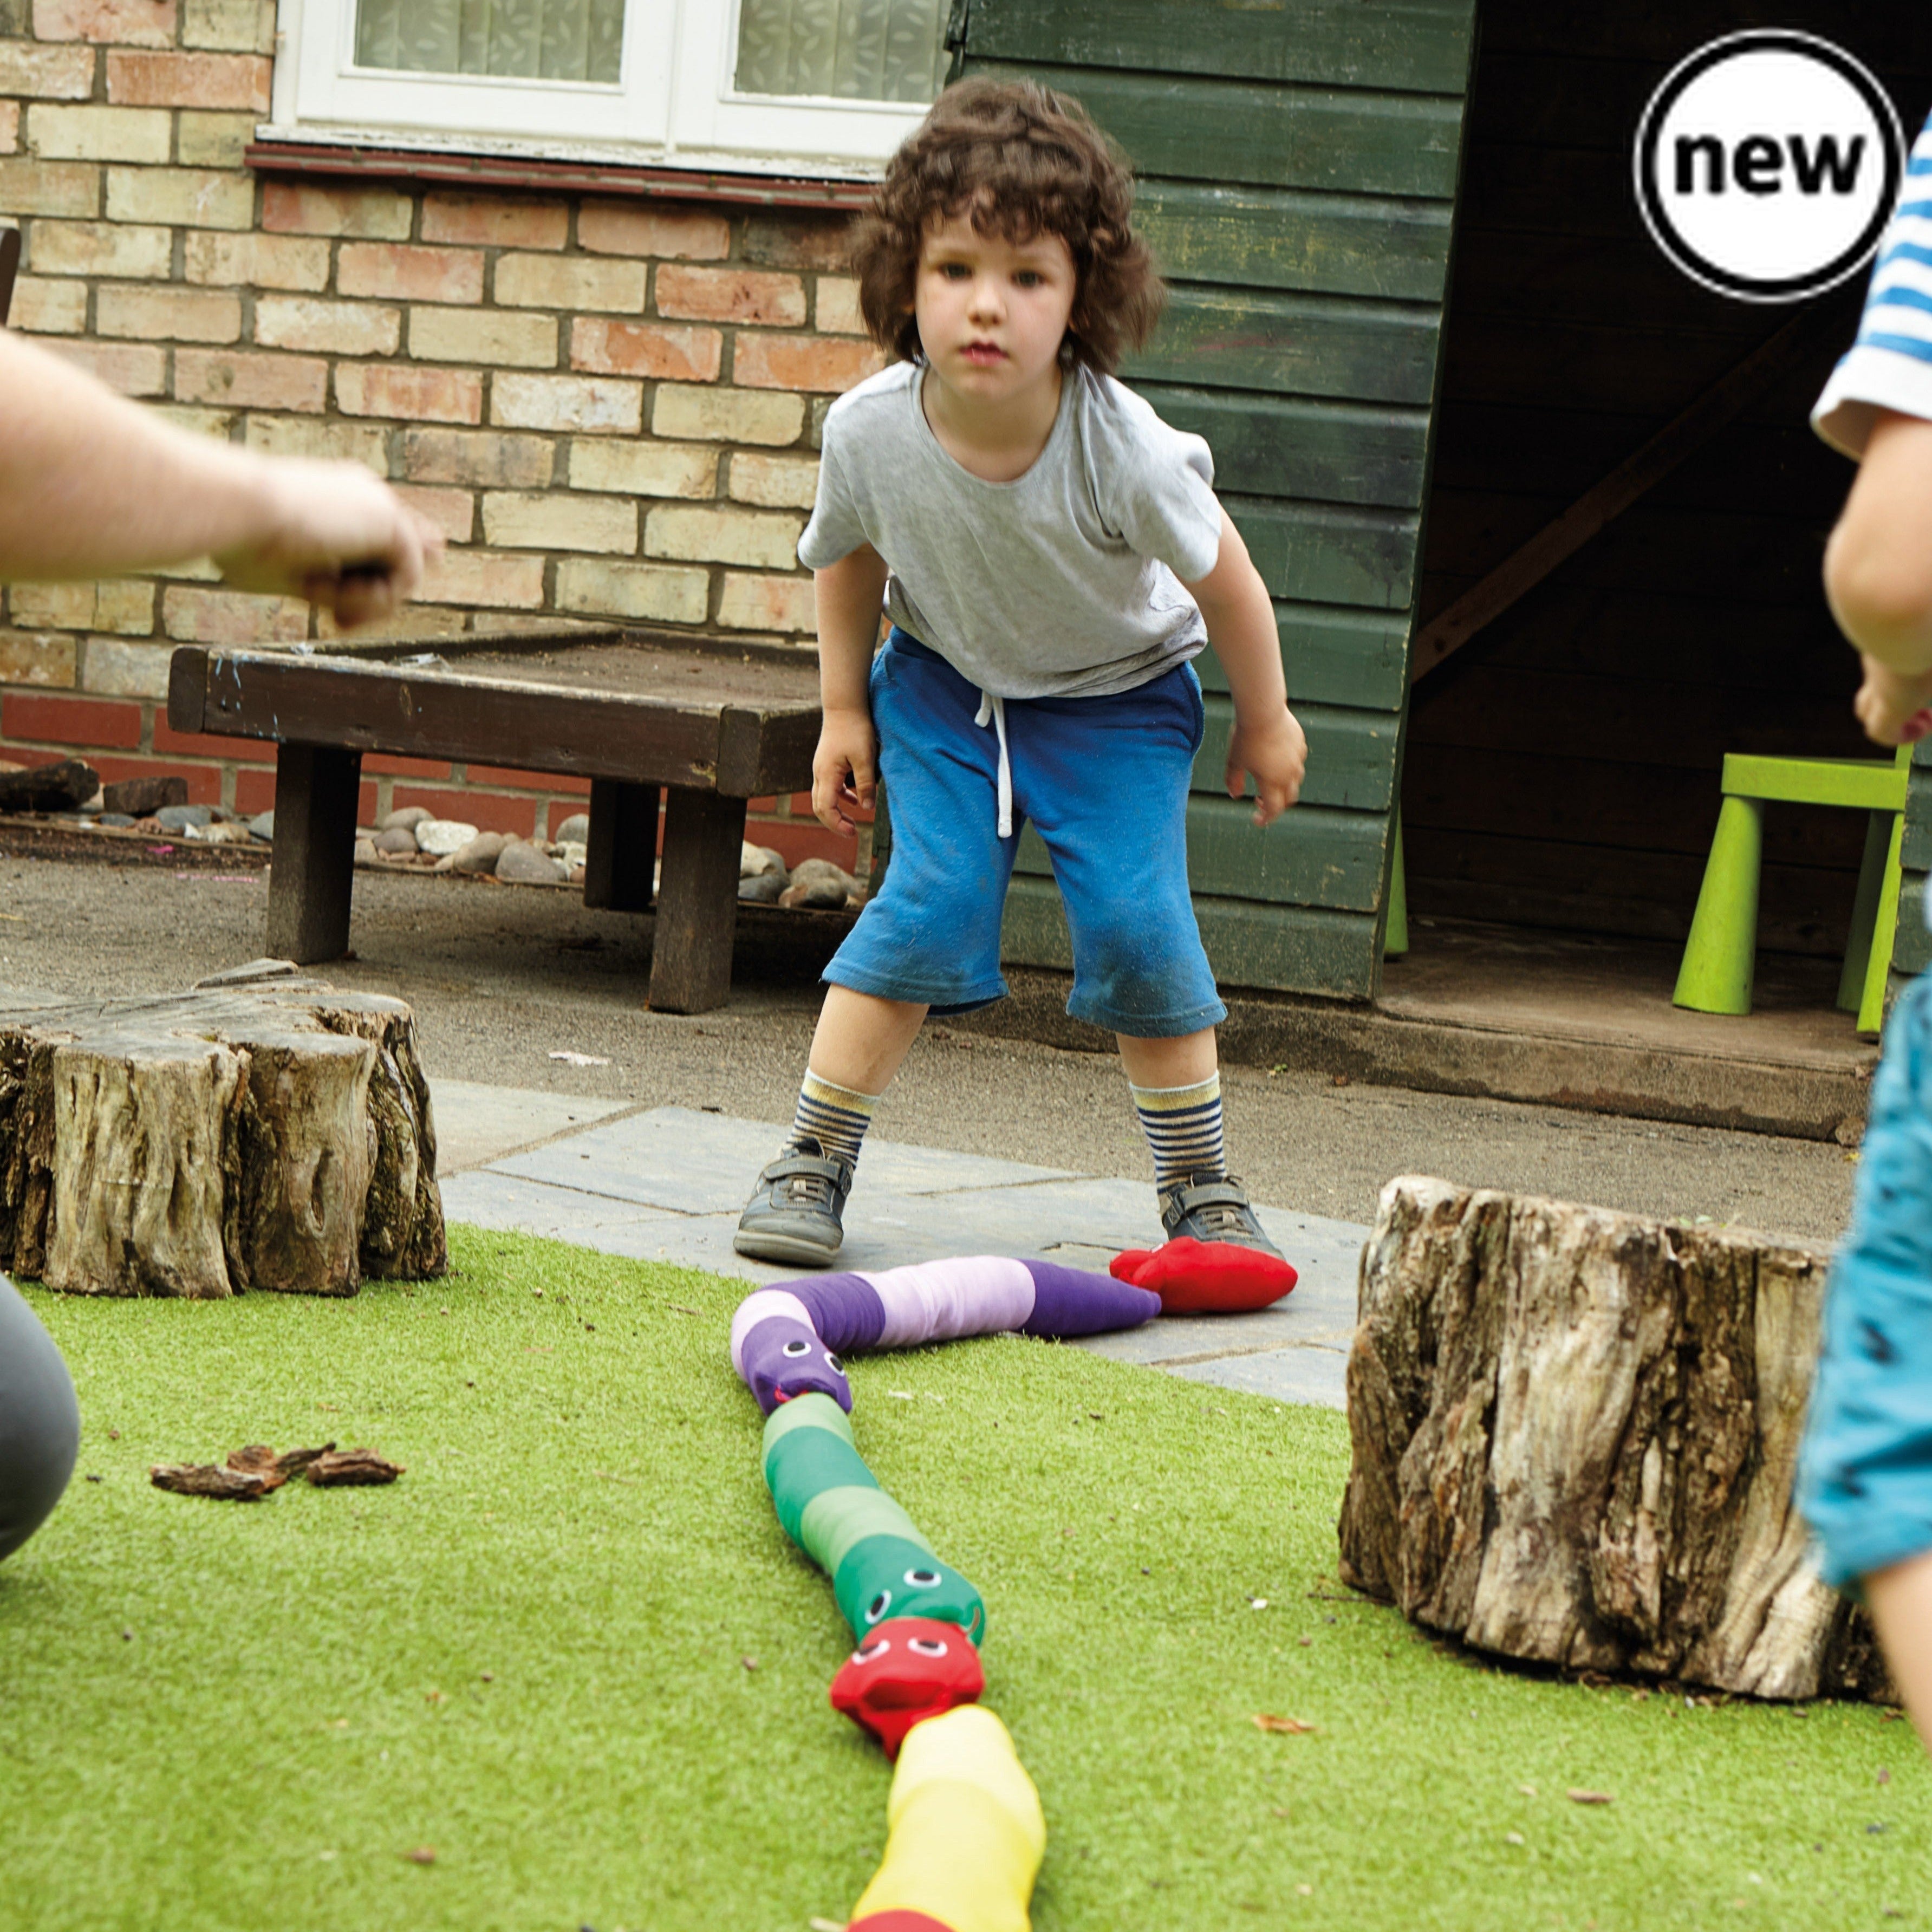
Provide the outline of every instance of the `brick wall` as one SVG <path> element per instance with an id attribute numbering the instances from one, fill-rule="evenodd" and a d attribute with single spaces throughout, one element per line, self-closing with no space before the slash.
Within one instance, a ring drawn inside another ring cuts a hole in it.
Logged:
<path id="1" fill-rule="evenodd" d="M 841 266 L 842 219 L 662 200 L 526 193 L 478 194 L 254 173 L 241 158 L 270 100 L 274 0 L 0 0 L 0 217 L 24 232 L 11 322 L 188 428 L 268 452 L 352 458 L 391 479 L 443 529 L 450 547 L 403 629 L 426 638 L 572 619 L 621 620 L 812 647 L 812 588 L 794 551 L 814 488 L 818 433 L 830 398 L 879 366 Z M 196 797 L 259 809 L 272 788 L 272 748 L 170 733 L 164 704 L 168 654 L 176 641 L 256 645 L 332 634 L 303 603 L 230 592 L 203 567 L 133 580 L 8 589 L 0 617 L 0 754 L 28 762 L 79 748 L 112 776 L 159 769 L 188 772 Z M 494 829 L 538 832 L 582 806 L 582 788 L 514 771 L 368 758 L 371 807 L 422 802 Z M 850 863 L 853 847 L 817 827 L 803 800 L 758 801 L 756 838 Z"/>

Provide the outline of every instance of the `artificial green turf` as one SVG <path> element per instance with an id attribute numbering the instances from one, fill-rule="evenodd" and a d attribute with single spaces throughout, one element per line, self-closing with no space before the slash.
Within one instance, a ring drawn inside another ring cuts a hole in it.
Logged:
<path id="1" fill-rule="evenodd" d="M 502 1234 L 453 1230 L 452 1279 L 334 1302 L 256 1295 L 224 1304 L 34 1300 L 74 1366 L 87 1425 L 80 1474 L 49 1526 L 0 1570 L 0 1927 L 164 1932 L 802 1932 L 813 1917 L 842 1922 L 881 1848 L 889 1768 L 824 1697 L 849 1643 L 824 1581 L 782 1539 L 759 1476 L 760 1418 L 726 1358 L 728 1321 L 744 1285 Z M 1906 1726 L 1862 1706 L 1707 1708 L 1493 1670 L 1436 1652 L 1388 1610 L 1352 1599 L 1332 1582 L 1344 1422 L 1120 1365 L 1077 1351 L 1004 1338 L 854 1364 L 857 1439 L 879 1477 L 987 1598 L 988 1691 L 1040 1789 L 1052 1835 L 1034 1906 L 1040 1932 L 1286 1926 L 1305 1928 L 1836 1927 L 1927 1923 L 1932 1779 Z M 296 1485 L 257 1504 L 213 1503 L 153 1490 L 148 1463 L 323 1438 L 374 1445 L 409 1466 L 392 1489 L 322 1492 Z M 1312 1735 L 1264 1735 L 1250 1720 L 1264 1711 L 1314 1723 Z M 1606 1808 L 1568 1802 L 1570 1786 L 1611 1792 Z"/>

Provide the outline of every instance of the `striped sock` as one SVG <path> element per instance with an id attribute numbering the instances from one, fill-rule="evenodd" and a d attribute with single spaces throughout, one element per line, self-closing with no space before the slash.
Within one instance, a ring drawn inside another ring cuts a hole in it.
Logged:
<path id="1" fill-rule="evenodd" d="M 856 1163 L 864 1137 L 880 1097 L 861 1094 L 821 1078 L 808 1070 L 801 1087 L 789 1146 L 808 1136 L 818 1142 L 825 1153 Z"/>
<path id="2" fill-rule="evenodd" d="M 1130 1092 L 1154 1162 L 1156 1190 L 1163 1191 L 1196 1174 L 1223 1175 L 1226 1172 L 1220 1082 L 1217 1072 L 1198 1084 L 1174 1088 L 1145 1089 L 1130 1085 Z"/>

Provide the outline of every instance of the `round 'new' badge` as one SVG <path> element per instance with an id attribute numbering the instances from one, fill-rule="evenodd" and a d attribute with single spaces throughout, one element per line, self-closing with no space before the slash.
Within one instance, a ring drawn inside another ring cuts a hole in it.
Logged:
<path id="1" fill-rule="evenodd" d="M 1763 28 L 1730 34 L 1706 44 L 1674 67 L 1649 99 L 1638 126 L 1633 164 L 1638 203 L 1652 237 L 1677 268 L 1708 289 L 1737 299 L 1762 303 L 1796 302 L 1821 292 L 1857 272 L 1873 256 L 1898 191 L 1906 146 L 1896 111 L 1879 81 L 1862 64 L 1830 41 L 1797 31 Z"/>

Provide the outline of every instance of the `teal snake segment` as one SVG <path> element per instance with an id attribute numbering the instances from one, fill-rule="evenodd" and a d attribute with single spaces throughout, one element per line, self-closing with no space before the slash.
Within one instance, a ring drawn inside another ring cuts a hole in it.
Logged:
<path id="1" fill-rule="evenodd" d="M 976 1643 L 983 1640 L 986 1619 L 982 1599 L 973 1584 L 940 1560 L 902 1508 L 880 1487 L 856 1448 L 847 1417 L 832 1396 L 814 1392 L 780 1404 L 766 1419 L 764 1449 L 764 1471 L 780 1522 L 787 1533 L 832 1579 L 837 1603 L 856 1639 L 888 1617 L 927 1617 L 956 1624 Z"/>

